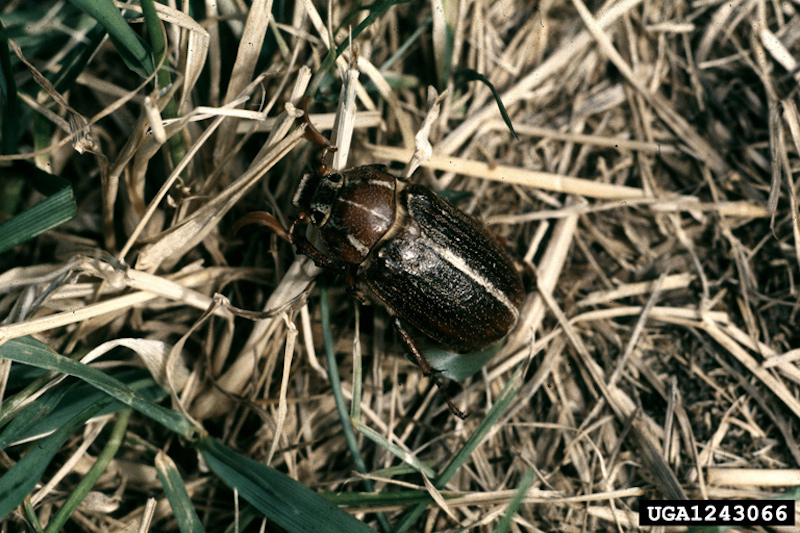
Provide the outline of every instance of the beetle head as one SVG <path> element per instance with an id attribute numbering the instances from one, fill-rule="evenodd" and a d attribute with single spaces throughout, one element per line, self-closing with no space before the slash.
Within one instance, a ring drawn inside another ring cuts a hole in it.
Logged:
<path id="1" fill-rule="evenodd" d="M 332 206 L 344 181 L 344 176 L 338 172 L 333 172 L 323 175 L 308 173 L 304 174 L 293 200 L 293 204 L 308 214 L 314 226 L 319 227 L 323 226 L 328 220 Z"/>

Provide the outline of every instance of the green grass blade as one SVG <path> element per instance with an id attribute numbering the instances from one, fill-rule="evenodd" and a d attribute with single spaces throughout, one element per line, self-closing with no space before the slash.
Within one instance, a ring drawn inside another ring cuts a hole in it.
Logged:
<path id="1" fill-rule="evenodd" d="M 342 390 L 337 361 L 335 355 L 334 344 L 330 319 L 328 288 L 323 285 L 320 289 L 321 307 L 321 319 L 325 352 L 329 378 L 334 396 L 335 403 L 347 445 L 357 471 L 365 475 L 368 471 L 359 447 L 351 420 L 359 420 L 361 393 L 361 372 L 360 361 L 354 361 L 353 406 L 349 416 Z M 388 519 L 384 513 L 378 513 L 377 517 L 382 529 L 389 532 L 391 528 Z M 365 478 L 361 481 L 364 488 L 367 492 L 375 492 L 373 481 Z"/>
<path id="2" fill-rule="evenodd" d="M 25 180 L 31 183 L 37 189 L 48 197 L 37 204 L 29 208 L 0 225 L 0 253 L 4 252 L 21 243 L 31 239 L 74 218 L 77 213 L 77 207 L 74 199 L 72 186 L 68 180 L 45 172 L 26 162 L 16 162 L 8 169 L 4 169 L 4 175 L 9 178 L 25 176 Z"/>
<path id="3" fill-rule="evenodd" d="M 429 346 L 422 350 L 425 357 L 434 369 L 442 376 L 448 379 L 459 381 L 463 381 L 483 368 L 496 354 L 502 347 L 504 343 L 500 342 L 480 350 L 464 354 L 453 353 L 448 351 L 442 347 Z"/>
<path id="4" fill-rule="evenodd" d="M 26 455 L 0 477 L 0 523 L 12 512 L 34 488 L 55 455 L 68 438 L 90 418 L 94 416 L 108 404 L 114 400 L 108 396 L 104 401 L 98 402 L 75 414 L 68 422 L 54 433 L 36 443 Z"/>
<path id="5" fill-rule="evenodd" d="M 104 26 L 108 33 L 110 39 L 128 68 L 145 78 L 153 71 L 152 58 L 147 46 L 144 42 L 133 30 L 111 0 L 69 0 L 75 5 Z"/>
<path id="6" fill-rule="evenodd" d="M 19 365 L 12 365 L 11 372 L 8 383 L 19 385 L 23 389 L 13 395 L 3 399 L 2 407 L 0 405 L 0 428 L 9 423 L 16 412 L 27 402 L 29 397 L 35 393 L 51 379 L 49 373 L 38 368 Z M 20 368 L 43 372 L 29 381 L 25 380 L 26 377 L 36 375 L 32 373 L 19 371 Z M 18 377 L 19 381 L 14 381 Z M 4 448 L 0 445 L 0 449 Z"/>
<path id="7" fill-rule="evenodd" d="M 305 94 L 311 96 L 315 94 L 328 70 L 332 68 L 336 60 L 350 45 L 350 39 L 348 38 L 338 45 L 335 50 L 331 49 L 310 82 Z M 394 5 L 411 2 L 413 0 L 386 0 L 370 7 L 370 14 L 352 30 L 352 39 L 355 40 L 362 31 L 368 27 L 387 10 Z"/>
<path id="8" fill-rule="evenodd" d="M 83 41 L 65 55 L 64 59 L 61 63 L 62 66 L 51 80 L 55 88 L 58 92 L 63 93 L 72 88 L 78 76 L 86 70 L 89 63 L 96 53 L 101 44 L 103 43 L 106 32 L 102 25 L 97 23 L 92 29 L 88 31 Z"/>
<path id="9" fill-rule="evenodd" d="M 453 476 L 467 461 L 474 451 L 483 441 L 494 425 L 505 412 L 521 388 L 522 382 L 522 367 L 518 367 L 512 375 L 509 381 L 501 392 L 491 409 L 475 431 L 435 481 L 436 488 L 443 489 Z"/>
<path id="10" fill-rule="evenodd" d="M 352 39 L 354 40 L 359 36 L 362 31 L 368 27 L 387 10 L 391 7 L 395 5 L 411 2 L 413 0 L 385 0 L 385 1 L 371 7 L 370 14 L 352 30 Z M 348 38 L 337 47 L 336 56 L 340 55 L 349 47 L 350 43 Z"/>
<path id="11" fill-rule="evenodd" d="M 483 75 L 472 69 L 460 69 L 455 73 L 454 80 L 458 85 L 469 81 L 480 81 L 489 87 L 497 104 L 502 117 L 515 139 L 519 139 L 504 105 L 498 92 L 492 83 Z"/>
<path id="12" fill-rule="evenodd" d="M 427 504 L 431 502 L 431 496 L 427 491 L 419 490 L 405 490 L 401 491 L 396 491 L 380 493 L 351 492 L 331 493 L 322 494 L 327 500 L 341 506 L 352 507 L 375 506 L 405 506 L 422 503 Z"/>
<path id="13" fill-rule="evenodd" d="M 320 286 L 321 314 L 321 320 L 323 339 L 329 378 L 331 385 L 335 403 L 348 448 L 352 456 L 356 469 L 361 473 L 366 473 L 367 469 L 359 449 L 342 390 L 340 377 L 338 371 L 338 366 L 335 355 L 330 318 L 328 291 L 327 287 Z M 372 487 L 366 489 L 371 491 Z"/>
<path id="14" fill-rule="evenodd" d="M 4 24 L 0 20 L 0 136 L 2 136 L 2 144 L 0 148 L 2 154 L 11 154 L 17 152 L 17 133 L 19 129 L 18 115 L 19 111 L 17 93 L 17 88 L 13 72 L 5 28 Z"/>
<path id="15" fill-rule="evenodd" d="M 518 367 L 515 371 L 492 407 L 475 431 L 462 448 L 452 459 L 435 481 L 434 486 L 438 489 L 443 489 L 460 468 L 466 463 L 473 452 L 482 442 L 493 426 L 508 408 L 522 386 L 522 375 L 523 367 Z M 396 533 L 407 531 L 413 525 L 426 509 L 427 504 L 419 504 L 406 514 L 395 529 Z"/>
<path id="16" fill-rule="evenodd" d="M 363 423 L 359 420 L 354 420 L 353 423 L 360 433 L 394 455 L 404 463 L 413 467 L 418 471 L 422 472 L 430 478 L 435 478 L 436 474 L 432 468 L 422 462 L 414 456 L 409 456 L 405 449 L 391 442 L 384 436 Z"/>
<path id="17" fill-rule="evenodd" d="M 240 509 L 237 520 L 229 523 L 223 533 L 239 533 L 243 531 L 250 531 L 255 529 L 247 527 L 252 523 L 258 521 L 263 521 L 263 515 L 254 506 L 247 504 Z"/>
<path id="18" fill-rule="evenodd" d="M 403 58 L 406 54 L 430 25 L 432 21 L 432 17 L 430 14 L 411 35 L 406 41 L 402 43 L 394 53 L 379 67 L 379 71 L 384 74 L 398 61 Z"/>
<path id="19" fill-rule="evenodd" d="M 166 43 L 164 37 L 164 29 L 157 14 L 153 0 L 140 0 L 156 64 L 162 63 L 156 76 L 158 89 L 165 89 L 171 86 L 173 82 L 170 71 L 169 63 L 166 57 Z M 183 138 L 180 133 L 176 133 L 168 139 L 172 163 L 177 166 L 186 154 L 186 149 L 183 142 Z M 178 118 L 178 107 L 173 96 L 167 103 L 162 113 L 164 119 L 173 119 Z"/>
<path id="20" fill-rule="evenodd" d="M 16 442 L 23 441 L 52 432 L 69 420 L 73 413 L 105 398 L 107 394 L 80 380 L 72 383 L 60 385 L 51 390 L 13 414 L 7 426 L 0 433 L 0 450 Z M 157 385 L 148 372 L 140 369 L 111 369 L 109 373 L 145 397 L 153 401 L 157 401 L 165 397 L 166 393 Z M 114 401 L 97 415 L 100 416 L 118 411 L 125 406 L 120 402 Z M 31 392 L 26 388 L 21 397 L 11 397 L 10 401 L 27 399 Z"/>
<path id="21" fill-rule="evenodd" d="M 528 468 L 525 472 L 515 493 L 514 497 L 509 504 L 503 517 L 494 529 L 494 533 L 507 533 L 510 529 L 513 516 L 517 513 L 528 490 L 532 484 L 534 479 L 534 473 L 532 469 Z"/>
<path id="22" fill-rule="evenodd" d="M 432 40 L 435 63 L 440 90 L 444 90 L 450 77 L 453 61 L 454 37 L 455 28 L 458 15 L 458 0 L 432 0 L 433 24 Z"/>
<path id="23" fill-rule="evenodd" d="M 226 484 L 237 489 L 241 496 L 259 509 L 269 519 L 285 530 L 307 533 L 374 533 L 374 530 L 332 504 L 315 492 L 277 470 L 242 456 L 212 438 L 204 438 L 199 441 L 199 448 L 207 464 Z"/>
<path id="24" fill-rule="evenodd" d="M 117 418 L 108 441 L 95 462 L 84 477 L 79 481 L 56 514 L 50 521 L 45 529 L 45 533 L 58 533 L 66 523 L 69 518 L 93 487 L 117 452 L 122 442 L 132 412 L 130 408 L 121 410 Z"/>
<path id="25" fill-rule="evenodd" d="M 27 498 L 23 503 L 23 507 L 26 515 L 30 523 L 32 528 L 35 533 L 44 533 L 44 530 L 39 522 L 38 517 L 33 506 Z"/>
<path id="26" fill-rule="evenodd" d="M 30 434 L 30 428 L 34 427 L 38 424 L 55 410 L 69 390 L 69 387 L 60 387 L 46 393 L 35 401 L 27 405 L 14 416 L 0 434 L 0 450 L 3 450 L 15 442 L 24 440 L 26 436 Z M 77 406 L 70 410 L 70 415 L 77 410 L 83 410 Z M 64 425 L 62 420 L 58 427 Z M 81 406 L 84 408 L 89 406 Z"/>
<path id="27" fill-rule="evenodd" d="M 197 429 L 190 420 L 181 414 L 156 404 L 135 391 L 125 384 L 101 371 L 60 355 L 52 351 L 44 344 L 29 337 L 10 340 L 0 346 L 0 356 L 12 361 L 78 377 L 117 400 L 135 409 L 189 440 L 196 438 Z"/>
<path id="28" fill-rule="evenodd" d="M 183 481 L 173 461 L 163 451 L 159 451 L 155 460 L 157 473 L 169 502 L 179 528 L 182 533 L 201 533 L 205 531 L 192 503 Z"/>

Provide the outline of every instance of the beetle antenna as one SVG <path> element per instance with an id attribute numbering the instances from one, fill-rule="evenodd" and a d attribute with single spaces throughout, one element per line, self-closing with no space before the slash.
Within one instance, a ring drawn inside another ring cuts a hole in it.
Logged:
<path id="1" fill-rule="evenodd" d="M 322 147 L 320 171 L 320 175 L 328 174 L 330 170 L 325 163 L 325 159 L 329 153 L 339 150 L 329 139 L 320 133 L 310 121 L 307 109 L 308 103 L 311 98 L 310 96 L 306 96 L 302 99 L 300 107 L 303 113 L 302 117 L 296 119 L 296 124 L 305 124 L 306 126 L 303 136 L 307 141 Z"/>
<path id="2" fill-rule="evenodd" d="M 401 337 L 404 343 L 412 354 L 416 363 L 422 372 L 424 376 L 428 377 L 436 384 L 446 403 L 451 413 L 461 419 L 465 419 L 468 415 L 456 407 L 446 389 L 443 382 L 419 349 L 409 332 L 405 328 L 398 317 L 394 317 L 394 325 Z"/>
<path id="3" fill-rule="evenodd" d="M 280 238 L 290 243 L 294 242 L 290 231 L 283 227 L 274 215 L 265 211 L 255 211 L 246 214 L 237 220 L 233 227 L 233 234 L 234 236 L 245 226 L 253 224 L 268 228 Z"/>

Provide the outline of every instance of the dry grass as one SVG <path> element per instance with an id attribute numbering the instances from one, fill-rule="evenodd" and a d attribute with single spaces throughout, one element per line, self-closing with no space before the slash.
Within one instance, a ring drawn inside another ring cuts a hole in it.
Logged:
<path id="1" fill-rule="evenodd" d="M 437 19 L 388 69 L 380 70 L 432 13 L 430 2 L 393 6 L 356 39 L 357 59 L 348 52 L 338 60 L 340 74 L 353 65 L 359 77 L 348 83 L 353 108 L 335 110 L 339 85 L 321 87 L 332 102 L 315 104 L 311 119 L 322 128 L 337 128 L 337 167 L 386 162 L 400 172 L 416 150 L 421 167 L 413 179 L 434 188 L 472 191 L 459 206 L 483 219 L 537 270 L 538 289 L 528 296 L 519 326 L 499 356 L 466 382 L 455 403 L 472 414 L 466 421 L 455 419 L 391 335 L 385 311 L 363 307 L 357 322 L 352 298 L 334 282 L 332 312 L 345 396 L 351 394 L 352 350 L 363 355 L 362 422 L 438 470 L 469 438 L 516 367 L 534 358 L 517 399 L 443 491 L 452 498 L 432 503 L 412 531 L 493 531 L 528 469 L 536 475 L 512 524 L 511 531 L 624 531 L 637 529 L 639 498 L 774 498 L 800 484 L 798 331 L 797 327 L 800 232 L 795 174 L 800 164 L 800 118 L 797 105 L 798 6 L 761 0 L 722 2 L 647 2 L 628 0 L 608 3 L 467 0 L 443 3 L 455 26 L 452 69 L 475 68 L 496 85 L 520 138 L 512 138 L 486 85 L 438 86 L 447 93 L 427 133 L 432 153 L 414 139 L 430 109 L 426 86 L 436 85 Z M 255 14 L 193 21 L 176 10 L 162 9 L 182 119 L 160 123 L 158 95 L 134 84 L 108 42 L 68 96 L 71 106 L 88 118 L 102 154 L 80 156 L 54 134 L 48 169 L 73 179 L 79 218 L 0 258 L 0 341 L 31 334 L 66 356 L 79 357 L 109 339 L 154 339 L 181 347 L 190 373 L 167 379 L 174 405 L 233 448 L 281 470 L 318 491 L 361 490 L 318 356 L 322 340 L 317 292 L 303 293 L 316 271 L 269 235 L 230 235 L 233 221 L 248 210 L 267 209 L 286 222 L 293 214 L 290 201 L 305 165 L 315 165 L 316 153 L 292 126 L 305 87 L 326 56 L 329 25 L 324 5 L 298 0 L 277 26 L 265 29 L 269 2 L 253 2 Z M 138 525 L 147 497 L 164 498 L 153 479 L 152 448 L 171 451 L 210 530 L 231 522 L 232 496 L 152 421 L 134 414 L 123 450 L 94 490 L 111 497 L 123 482 L 113 506 L 82 507 L 72 527 L 109 532 Z M 427 487 L 420 475 L 386 473 L 399 459 L 362 436 L 358 442 L 379 492 Z M 79 448 L 88 434 L 64 448 L 59 461 L 75 458 L 72 471 L 85 472 L 94 449 Z M 220 293 L 238 308 L 283 311 L 253 323 L 214 303 Z M 71 486 L 66 476 L 35 500 L 56 508 Z M 266 60 L 258 57 L 264 33 L 278 32 L 286 48 Z M 393 524 L 406 507 L 399 505 L 352 510 L 377 529 L 374 511 L 383 510 Z M 188 152 L 178 168 L 171 165 L 165 138 L 178 133 Z M 153 531 L 175 529 L 164 503 L 156 508 Z M 334 1 L 333 29 L 351 8 Z M 5 468 L 24 450 L 13 447 L 3 460 Z M 47 57 L 28 57 L 36 68 L 48 69 Z"/>

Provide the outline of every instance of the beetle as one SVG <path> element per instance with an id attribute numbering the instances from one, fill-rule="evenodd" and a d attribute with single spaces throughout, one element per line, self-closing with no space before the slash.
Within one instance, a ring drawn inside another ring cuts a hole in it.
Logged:
<path id="1" fill-rule="evenodd" d="M 234 232 L 249 224 L 266 226 L 295 247 L 297 253 L 310 257 L 318 267 L 344 272 L 349 290 L 355 295 L 386 307 L 401 338 L 424 375 L 433 379 L 441 391 L 451 412 L 462 419 L 466 416 L 451 401 L 441 381 L 418 347 L 406 323 L 434 341 L 461 354 L 481 350 L 500 341 L 515 327 L 526 292 L 522 273 L 526 267 L 515 261 L 494 235 L 477 219 L 465 213 L 427 187 L 390 174 L 384 165 L 366 165 L 335 171 L 323 166 L 318 173 L 305 173 L 292 202 L 301 211 L 287 230 L 272 214 L 263 211 L 251 212 L 235 223 Z M 323 145 L 325 153 L 336 148 L 312 127 L 305 114 L 307 139 Z M 324 251 L 316 247 L 306 238 L 304 229 L 309 223 L 317 228 Z"/>

